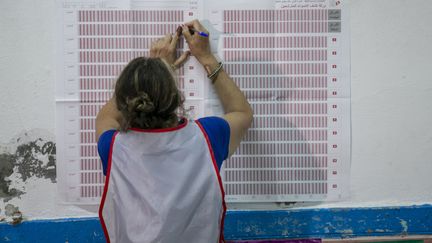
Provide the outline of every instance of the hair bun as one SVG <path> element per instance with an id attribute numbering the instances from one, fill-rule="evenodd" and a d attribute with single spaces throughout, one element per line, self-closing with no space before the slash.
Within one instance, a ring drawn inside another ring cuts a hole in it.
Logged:
<path id="1" fill-rule="evenodd" d="M 131 99 L 127 99 L 127 103 L 129 112 L 148 113 L 152 113 L 155 109 L 155 108 L 154 104 L 148 94 L 144 92 L 139 92 L 137 96 Z"/>

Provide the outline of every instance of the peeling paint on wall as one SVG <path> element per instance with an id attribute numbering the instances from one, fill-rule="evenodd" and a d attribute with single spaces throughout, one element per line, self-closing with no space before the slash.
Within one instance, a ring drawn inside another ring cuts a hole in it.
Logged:
<path id="1" fill-rule="evenodd" d="M 22 133 L 5 145 L 0 146 L 0 221 L 6 221 L 15 224 L 21 222 L 23 217 L 18 205 L 28 191 L 37 188 L 38 182 L 46 183 L 47 180 L 51 183 L 56 183 L 56 146 L 51 134 L 44 131 L 35 129 L 27 132 Z"/>
<path id="2" fill-rule="evenodd" d="M 7 204 L 5 207 L 5 215 L 10 218 L 7 220 L 13 224 L 17 224 L 21 222 L 23 218 L 22 217 L 22 213 L 20 212 L 18 207 L 11 204 Z"/>

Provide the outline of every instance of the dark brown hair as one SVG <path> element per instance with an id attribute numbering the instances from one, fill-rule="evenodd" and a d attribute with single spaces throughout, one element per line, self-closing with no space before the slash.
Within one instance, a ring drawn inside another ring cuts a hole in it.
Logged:
<path id="1" fill-rule="evenodd" d="M 132 60 L 123 70 L 116 83 L 115 92 L 116 103 L 123 116 L 124 121 L 120 129 L 124 131 L 131 127 L 146 129 L 161 128 L 166 128 L 176 126 L 178 122 L 178 116 L 184 114 L 183 105 L 184 99 L 177 87 L 176 83 L 172 74 L 165 63 L 159 58 L 153 58 L 139 57 Z"/>

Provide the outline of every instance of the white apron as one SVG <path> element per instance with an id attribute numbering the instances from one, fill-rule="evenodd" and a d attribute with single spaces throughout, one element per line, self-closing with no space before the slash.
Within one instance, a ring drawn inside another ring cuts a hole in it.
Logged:
<path id="1" fill-rule="evenodd" d="M 226 208 L 223 198 L 224 194 L 215 159 L 207 136 L 200 124 L 186 120 L 183 124 L 175 128 L 146 130 L 132 129 L 125 133 L 115 133 L 111 145 L 104 190 L 99 211 L 99 215 L 104 232 L 108 242 L 116 242 L 120 243 L 135 242 L 143 243 L 152 242 L 175 243 L 211 243 L 223 242 L 223 220 Z"/>

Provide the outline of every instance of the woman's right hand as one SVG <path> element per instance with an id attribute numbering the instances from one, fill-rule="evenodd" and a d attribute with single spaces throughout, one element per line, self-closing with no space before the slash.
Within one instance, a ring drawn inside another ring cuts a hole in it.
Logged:
<path id="1" fill-rule="evenodd" d="M 217 60 L 211 52 L 210 45 L 209 37 L 202 36 L 197 33 L 191 34 L 190 28 L 198 31 L 203 32 L 208 34 L 208 32 L 201 24 L 198 20 L 194 20 L 184 24 L 182 27 L 183 28 L 182 33 L 186 40 L 188 44 L 191 54 L 207 69 L 213 70 L 218 64 Z"/>

